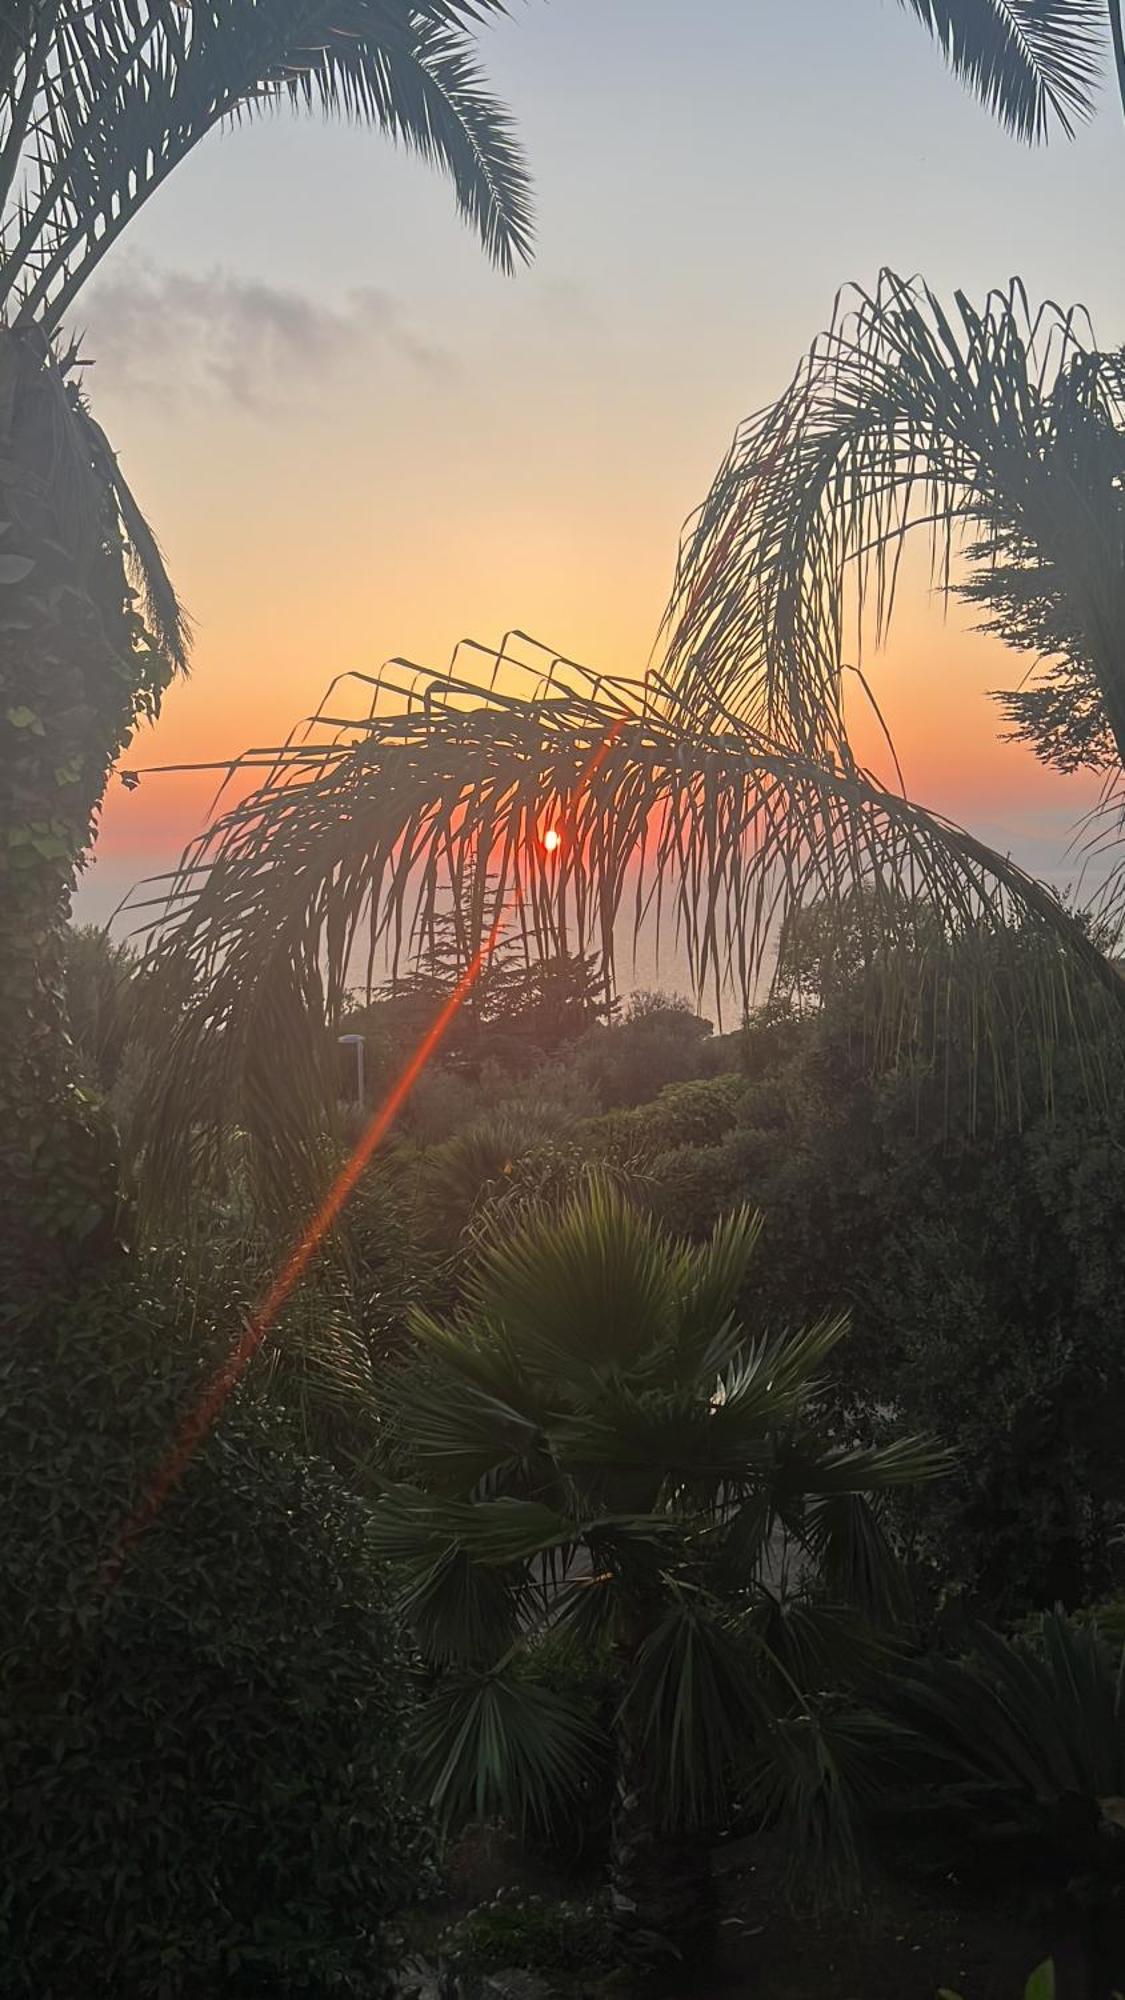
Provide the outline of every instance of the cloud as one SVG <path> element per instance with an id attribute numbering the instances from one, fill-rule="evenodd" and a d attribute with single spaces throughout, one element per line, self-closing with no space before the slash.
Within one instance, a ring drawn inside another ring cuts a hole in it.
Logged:
<path id="1" fill-rule="evenodd" d="M 82 346 L 92 359 L 104 356 L 107 373 L 127 377 L 131 393 L 168 395 L 174 388 L 208 392 L 264 413 L 291 399 L 296 379 L 307 395 L 312 378 L 356 366 L 377 348 L 417 369 L 446 372 L 453 357 L 417 338 L 392 295 L 370 286 L 352 289 L 339 304 L 329 305 L 300 290 L 238 276 L 218 267 L 204 275 L 165 269 L 135 259 L 93 288 L 88 302 L 87 335 Z"/>

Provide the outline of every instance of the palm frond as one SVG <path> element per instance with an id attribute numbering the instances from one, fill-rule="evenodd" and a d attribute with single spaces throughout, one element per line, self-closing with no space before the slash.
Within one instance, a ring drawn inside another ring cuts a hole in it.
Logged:
<path id="1" fill-rule="evenodd" d="M 503 269 L 530 253 L 530 204 L 527 174 L 506 113 L 485 91 L 466 29 L 502 7 L 462 0 L 191 0 L 107 0 L 93 8 L 84 0 L 27 0 L 0 51 L 0 170 L 5 198 L 23 177 L 0 234 L 4 266 L 0 297 L 19 299 L 18 317 L 53 329 L 110 246 L 168 174 L 214 126 L 286 103 L 369 123 L 415 150 L 451 177 L 460 210 Z"/>
<path id="2" fill-rule="evenodd" d="M 679 1828 L 720 1824 L 730 1800 L 732 1774 L 740 1758 L 745 1759 L 751 1740 L 772 1728 L 774 1716 L 750 1668 L 747 1640 L 736 1624 L 695 1591 L 685 1591 L 674 1596 L 666 1615 L 642 1645 L 623 1697 L 622 1717 L 626 1731 L 637 1739 L 650 1766 L 650 1786 L 666 1824 Z"/>
<path id="3" fill-rule="evenodd" d="M 594 1768 L 608 1761 L 608 1748 L 603 1738 L 574 1704 L 544 1687 L 499 1669 L 486 1673 L 444 1676 L 416 1722 L 412 1745 L 419 1784 L 432 1809 L 447 1823 L 470 1817 L 482 1819 L 500 1815 L 520 1825 L 557 1823 L 580 1796 Z"/>
<path id="4" fill-rule="evenodd" d="M 96 469 L 113 496 L 119 518 L 128 569 L 140 597 L 145 626 L 173 672 L 187 672 L 192 626 L 168 573 L 156 536 L 144 517 L 121 470 L 118 460 L 101 426 L 83 408 L 79 417 L 89 436 Z"/>
<path id="5" fill-rule="evenodd" d="M 1040 569 L 1101 691 L 1119 755 L 1125 753 L 1125 672 L 1117 639 L 1125 612 L 1125 406 L 1121 358 L 1096 351 L 1081 309 L 1031 308 L 1020 283 L 990 294 L 979 310 L 961 293 L 950 315 L 930 288 L 884 270 L 873 293 L 851 288 L 781 399 L 743 425 L 685 538 L 667 622 L 666 673 L 697 720 L 733 712 L 780 745 L 849 763 L 845 702 L 851 616 L 857 663 L 868 623 L 881 638 L 892 616 L 903 544 L 914 529 L 928 531 L 933 579 L 948 592 L 958 543 L 981 544 L 975 593 L 982 602 L 1005 587 L 987 552 L 1008 538 Z"/>
<path id="6" fill-rule="evenodd" d="M 763 1220 L 760 1214 L 743 1207 L 723 1218 L 705 1243 L 688 1248 L 676 1277 L 679 1296 L 679 1324 L 676 1338 L 689 1367 L 698 1367 L 703 1353 L 717 1378 L 733 1356 L 740 1341 L 734 1314 L 750 1271 Z"/>
<path id="7" fill-rule="evenodd" d="M 384 951 L 392 962 L 443 906 L 459 910 L 470 949 L 506 923 L 548 953 L 578 939 L 598 951 L 611 977 L 617 916 L 631 904 L 634 922 L 669 927 L 700 988 L 749 1003 L 789 912 L 821 900 L 847 951 L 889 972 L 874 998 L 873 1051 L 882 1060 L 931 1055 L 954 1011 L 964 1008 L 973 1044 L 994 1053 L 1002 1107 L 1019 1106 L 1020 1077 L 1008 1067 L 1014 1005 L 1036 1022 L 1045 1054 L 1099 989 L 1120 1005 L 1125 992 L 1115 972 L 1048 890 L 965 831 L 880 786 L 852 762 L 776 746 L 734 714 L 708 728 L 667 690 L 606 683 L 515 649 L 492 656 L 493 673 L 528 673 L 528 696 L 486 690 L 456 673 L 418 678 L 404 705 L 399 668 L 365 687 L 369 711 L 348 723 L 336 695 L 308 732 L 279 749 L 251 753 L 234 769 L 242 782 L 263 770 L 266 781 L 221 814 L 154 897 L 153 990 L 190 996 L 172 1016 L 149 1114 L 148 1186 L 157 1199 L 182 1187 L 185 1134 L 205 1132 L 217 1110 L 242 1122 L 271 1174 L 292 1154 L 295 1054 L 272 1077 L 276 1108 L 246 1091 L 248 1063 L 279 1044 L 272 1027 L 307 1010 L 309 1045 L 324 1046 L 322 1022 L 337 1013 L 360 965 Z M 1020 925 L 1047 940 L 1016 987 L 996 981 L 994 949 Z M 894 949 L 895 928 L 920 900 L 941 913 L 933 953 Z M 539 836 L 545 824 L 566 829 L 562 848 L 547 855 Z M 200 1104 L 199 1077 L 212 1079 L 209 1104 Z M 943 981 L 945 951 L 958 975 Z"/>
<path id="8" fill-rule="evenodd" d="M 917 1749 L 924 1752 L 930 1773 L 949 1786 L 1030 1802 L 1069 1797 L 1116 1798 L 1125 1794 L 1125 1680 L 1117 1654 L 1093 1628 L 1076 1627 L 1058 1613 L 1043 1617 L 1038 1636 L 1012 1640 L 982 1628 L 973 1634 L 973 1655 L 963 1660 L 930 1657 L 887 1687 L 889 1716 L 912 1734 Z"/>
<path id="9" fill-rule="evenodd" d="M 803 1510 L 801 1525 L 803 1539 L 830 1591 L 844 1602 L 855 1605 L 876 1622 L 894 1623 L 909 1609 L 905 1579 L 878 1512 L 864 1492 L 852 1491 L 810 1498 Z"/>
<path id="10" fill-rule="evenodd" d="M 894 1774 L 890 1731 L 868 1715 L 814 1695 L 777 1718 L 775 1726 L 756 1740 L 745 1766 L 745 1786 L 758 1811 L 774 1829 L 785 1854 L 790 1885 L 804 1903 L 825 1904 L 855 1895 L 861 1877 L 866 1827 L 872 1812 L 890 1792 Z"/>
<path id="11" fill-rule="evenodd" d="M 899 0 L 933 35 L 954 73 L 1016 137 L 1029 143 L 1047 138 L 1052 118 L 1071 137 L 1076 121 L 1090 117 L 1105 56 L 1105 18 L 1101 0 Z"/>
<path id="12" fill-rule="evenodd" d="M 378 1480 L 378 1504 L 372 1509 L 371 1542 L 373 1553 L 393 1567 L 402 1612 L 428 1658 L 474 1664 L 491 1661 L 512 1644 L 536 1594 L 530 1568 L 561 1551 L 563 1562 L 575 1531 L 572 1524 L 542 1506 L 512 1498 L 466 1502 Z"/>
<path id="13" fill-rule="evenodd" d="M 672 1307 L 659 1234 L 649 1220 L 628 1204 L 611 1181 L 596 1182 L 555 1216 L 541 1211 L 509 1238 L 490 1245 L 466 1286 L 467 1313 L 503 1327 L 530 1375 L 546 1370 L 557 1379 L 576 1366 L 582 1370 L 628 1366 L 670 1333 Z"/>
<path id="14" fill-rule="evenodd" d="M 412 1330 L 425 1341 L 427 1329 L 441 1331 L 441 1347 L 448 1355 L 448 1365 L 433 1371 L 410 1365 L 400 1368 L 386 1385 L 387 1408 L 409 1444 L 409 1453 L 431 1490 L 459 1495 L 502 1479 L 507 1486 L 524 1471 L 532 1474 L 543 1435 L 540 1421 L 483 1387 L 457 1365 L 457 1355 L 466 1345 L 465 1338 L 454 1339 L 419 1316 L 412 1321 Z"/>
<path id="15" fill-rule="evenodd" d="M 539 1503 L 508 1496 L 471 1502 L 441 1499 L 417 1489 L 386 1485 L 372 1522 L 373 1546 L 389 1561 L 423 1561 L 454 1547 L 482 1567 L 506 1567 L 533 1560 L 551 1549 L 566 1547 L 575 1539 L 574 1522 Z"/>
<path id="16" fill-rule="evenodd" d="M 825 1495 L 882 1491 L 902 1485 L 912 1485 L 948 1475 L 956 1466 L 956 1455 L 926 1438 L 904 1437 L 870 1448 L 843 1448 L 826 1452 L 815 1458 L 801 1458 L 793 1475 L 804 1492 Z"/>

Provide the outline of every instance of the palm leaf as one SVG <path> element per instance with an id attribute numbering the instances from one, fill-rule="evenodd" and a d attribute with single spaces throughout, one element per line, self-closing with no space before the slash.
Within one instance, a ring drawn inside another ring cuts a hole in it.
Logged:
<path id="1" fill-rule="evenodd" d="M 372 1524 L 373 1545 L 387 1561 L 423 1561 L 453 1546 L 482 1567 L 506 1567 L 530 1561 L 550 1550 L 569 1546 L 575 1539 L 575 1524 L 554 1510 L 534 1502 L 509 1496 L 470 1502 L 438 1498 L 413 1488 L 386 1485 Z"/>
<path id="2" fill-rule="evenodd" d="M 741 1339 L 734 1313 L 747 1281 L 762 1226 L 762 1216 L 743 1207 L 723 1218 L 706 1242 L 689 1248 L 676 1275 L 679 1298 L 679 1323 L 676 1340 L 688 1368 L 701 1368 L 718 1376 L 733 1356 Z"/>
<path id="3" fill-rule="evenodd" d="M 190 620 L 169 577 L 157 539 L 141 512 L 105 434 L 87 410 L 81 409 L 78 417 L 88 435 L 95 468 L 113 496 L 117 510 L 128 569 L 141 600 L 145 626 L 174 673 L 187 671 L 191 632 Z"/>
<path id="4" fill-rule="evenodd" d="M 672 1308 L 662 1244 L 652 1223 L 627 1203 L 611 1181 L 595 1182 L 556 1217 L 542 1211 L 509 1237 L 490 1246 L 465 1287 L 467 1312 L 502 1327 L 525 1369 L 564 1379 L 569 1371 L 634 1365 L 671 1333 Z"/>
<path id="5" fill-rule="evenodd" d="M 960 293 L 950 316 L 930 288 L 884 271 L 873 293 L 849 290 L 782 398 L 743 425 L 684 541 L 668 622 L 667 672 L 697 719 L 734 712 L 778 743 L 848 764 L 844 707 L 849 617 L 854 609 L 856 657 L 869 621 L 882 636 L 893 612 L 903 539 L 917 527 L 929 531 L 934 580 L 949 590 L 958 537 L 984 543 L 974 592 L 983 602 L 1004 585 L 988 559 L 997 537 L 1012 536 L 1043 571 L 1099 687 L 1119 753 L 1125 748 L 1125 669 L 1117 639 L 1125 613 L 1125 508 L 1121 487 L 1125 409 L 1121 359 L 1093 349 L 1081 310 L 1031 309 L 1018 281 L 976 308 Z"/>
<path id="6" fill-rule="evenodd" d="M 961 1661 L 933 1656 L 887 1686 L 886 1703 L 891 1718 L 912 1733 L 916 1750 L 924 1751 L 930 1774 L 951 1788 L 1027 1804 L 1067 1797 L 1107 1798 L 1125 1795 L 1125 1711 L 1121 1662 L 1095 1630 L 1075 1627 L 1058 1613 L 1043 1618 L 1038 1638 L 1011 1640 L 982 1628 L 973 1634 L 973 1656 Z"/>
<path id="7" fill-rule="evenodd" d="M 754 1739 L 772 1727 L 773 1717 L 751 1670 L 746 1638 L 732 1621 L 695 1591 L 676 1594 L 666 1615 L 640 1648 L 622 1703 L 622 1719 L 627 1733 L 636 1738 L 648 1763 L 651 1793 L 666 1824 L 676 1828 L 720 1824 L 730 1801 L 732 1773 Z"/>
<path id="8" fill-rule="evenodd" d="M 1029 142 L 1046 138 L 1052 118 L 1072 137 L 1075 121 L 1090 117 L 1105 52 L 1105 12 L 1099 0 L 899 0 L 930 30 L 955 74 L 1016 137 Z"/>
<path id="9" fill-rule="evenodd" d="M 601 1735 L 571 1702 L 545 1688 L 498 1669 L 487 1674 L 446 1675 L 428 1700 L 415 1726 L 412 1745 L 419 1784 L 432 1809 L 445 1821 L 502 1816 L 519 1824 L 555 1825 L 582 1793 L 594 1769 L 607 1761 L 607 1747 Z"/>
<path id="10" fill-rule="evenodd" d="M 2 299 L 19 298 L 19 317 L 53 329 L 110 246 L 160 184 L 215 125 L 287 103 L 375 125 L 450 175 L 461 212 L 503 269 L 530 253 L 529 181 L 506 114 L 485 91 L 465 28 L 504 9 L 494 0 L 191 0 L 107 0 L 93 8 L 84 0 L 27 0 L 0 47 L 0 197 L 22 183 L 4 214 Z"/>
<path id="11" fill-rule="evenodd" d="M 757 1738 L 745 1763 L 743 1782 L 758 1812 L 774 1829 L 785 1853 L 790 1886 L 803 1902 L 818 1905 L 854 1896 L 860 1883 L 867 1820 L 888 1792 L 895 1775 L 891 1733 L 874 1719 L 815 1695 L 779 1715 L 774 1727 Z"/>
<path id="12" fill-rule="evenodd" d="M 616 920 L 628 896 L 637 922 L 669 922 L 698 982 L 749 1003 L 788 915 L 810 899 L 821 901 L 846 950 L 889 972 L 873 996 L 872 1051 L 878 1061 L 928 1054 L 961 1008 L 971 1044 L 993 1052 L 1000 1109 L 1018 1108 L 1021 1077 L 1007 1066 L 1016 1006 L 1038 1025 L 1044 1055 L 1101 990 L 1118 1006 L 1125 992 L 1113 970 L 1047 889 L 968 833 L 879 785 L 850 760 L 777 747 L 733 712 L 709 728 L 672 691 L 601 684 L 576 669 L 515 650 L 493 656 L 493 672 L 528 673 L 528 697 L 483 691 L 457 674 L 420 678 L 406 706 L 398 668 L 365 689 L 370 711 L 348 724 L 337 697 L 314 729 L 280 749 L 249 753 L 236 768 L 241 782 L 263 770 L 266 781 L 220 815 L 154 897 L 153 990 L 197 995 L 173 1016 L 149 1108 L 148 1186 L 155 1199 L 182 1189 L 183 1134 L 205 1128 L 213 1113 L 199 1102 L 199 1076 L 214 1078 L 210 1102 L 241 1121 L 272 1175 L 290 1155 L 294 1069 L 275 1074 L 276 1109 L 246 1093 L 247 1060 L 276 1043 L 271 1019 L 336 1013 L 361 965 L 385 951 L 392 962 L 443 906 L 461 909 L 467 938 L 479 943 L 497 923 L 523 927 L 545 953 L 577 938 L 597 949 L 611 974 Z M 996 981 L 995 946 L 1018 925 L 1047 940 L 1016 985 Z M 933 953 L 894 951 L 895 930 L 920 899 L 941 914 Z M 558 862 L 543 852 L 538 833 L 548 823 L 567 830 Z M 941 978 L 946 951 L 957 980 Z"/>
<path id="13" fill-rule="evenodd" d="M 543 1435 L 540 1421 L 480 1385 L 454 1363 L 456 1353 L 466 1342 L 442 1333 L 441 1345 L 450 1349 L 449 1365 L 432 1371 L 409 1364 L 399 1369 L 385 1387 L 387 1408 L 408 1445 L 410 1456 L 431 1489 L 457 1495 L 502 1481 L 507 1488 L 522 1475 L 533 1476 Z M 434 1329 L 434 1323 L 415 1317 L 412 1331 Z"/>

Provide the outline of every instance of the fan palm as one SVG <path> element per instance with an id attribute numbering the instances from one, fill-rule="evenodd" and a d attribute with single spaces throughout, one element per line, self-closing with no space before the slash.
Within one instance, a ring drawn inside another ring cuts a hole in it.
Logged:
<path id="1" fill-rule="evenodd" d="M 769 1337 L 751 1334 L 740 1319 L 758 1223 L 743 1211 L 695 1248 L 670 1240 L 607 1184 L 592 1184 L 561 1211 L 542 1210 L 485 1252 L 453 1320 L 414 1316 L 420 1360 L 401 1369 L 389 1392 L 403 1469 L 375 1508 L 375 1543 L 398 1568 L 404 1610 L 426 1655 L 443 1668 L 417 1744 L 426 1789 L 439 1811 L 549 1816 L 582 1790 L 594 1762 L 610 1758 L 618 1774 L 612 1864 L 617 1915 L 637 1942 L 659 1933 L 681 1945 L 709 1914 L 706 1840 L 756 1771 L 759 1798 L 777 1806 L 793 1786 L 816 1825 L 843 1803 L 843 1779 L 815 1710 L 832 1655 L 847 1654 L 851 1612 L 882 1614 L 896 1593 L 897 1571 L 879 1525 L 877 1494 L 940 1470 L 942 1456 L 917 1440 L 856 1452 L 829 1443 L 817 1377 L 845 1329 L 840 1319 Z M 545 1633 L 574 1635 L 611 1658 L 616 1710 L 609 1737 L 533 1675 L 537 1644 Z M 790 1560 L 825 1584 L 825 1595 L 778 1596 Z"/>
<path id="2" fill-rule="evenodd" d="M 506 116 L 485 92 L 465 29 L 502 9 L 502 0 L 111 0 L 14 0 L 0 22 L 0 689 L 0 992 L 0 1149 L 17 1263 L 32 1268 L 105 1227 L 113 1196 L 112 1166 L 92 1115 L 67 1076 L 57 992 L 58 930 L 111 764 L 141 717 L 154 714 L 167 681 L 186 664 L 187 626 L 152 536 L 77 385 L 76 357 L 59 332 L 91 275 L 149 197 L 215 125 L 281 108 L 340 115 L 377 127 L 450 175 L 461 211 L 502 268 L 529 252 L 528 183 Z"/>
<path id="3" fill-rule="evenodd" d="M 595 948 L 611 969 L 616 919 L 628 898 L 635 926 L 670 914 L 695 977 L 748 1000 L 795 910 L 819 903 L 818 948 L 889 965 L 895 976 L 878 982 L 877 1056 L 931 1046 L 942 1025 L 933 994 L 968 1010 L 967 1046 L 991 1038 L 1002 1095 L 1008 1004 L 993 976 L 995 937 L 1031 923 L 1053 943 L 1030 958 L 1044 1054 L 1079 1005 L 1116 1010 L 1125 992 L 1114 970 L 1049 890 L 967 832 L 924 810 L 858 764 L 848 736 L 846 688 L 868 686 L 846 655 L 849 605 L 884 631 L 892 615 L 901 547 L 917 528 L 928 538 L 936 580 L 949 589 L 958 547 L 968 548 L 972 592 L 1018 646 L 1044 625 L 1059 636 L 1055 705 L 1082 704 L 1096 756 L 1120 771 L 1125 744 L 1125 411 L 1121 357 L 1095 348 L 1080 314 L 1030 310 L 1018 284 L 976 309 L 961 295 L 951 316 L 927 287 L 885 273 L 874 293 L 853 296 L 778 401 L 743 426 L 684 538 L 660 663 L 641 683 L 593 674 L 513 633 L 493 656 L 466 645 L 445 675 L 412 674 L 396 662 L 373 684 L 357 678 L 354 724 L 338 682 L 318 729 L 240 764 L 240 777 L 267 774 L 191 848 L 175 881 L 157 954 L 169 978 L 203 997 L 179 1016 L 151 1110 L 150 1188 L 175 1192 L 191 1132 L 203 1144 L 234 1114 L 276 1175 L 297 1158 L 302 1109 L 316 1123 L 331 1092 L 310 1068 L 307 1019 L 341 1007 L 354 964 L 455 910 L 467 956 L 495 921 L 521 927 L 540 950 Z M 958 976 L 933 980 L 933 959 L 948 949 Z M 286 1049 L 284 1094 L 268 1050 Z M 1047 717 L 1040 747 L 1050 756 L 1054 725 Z"/>

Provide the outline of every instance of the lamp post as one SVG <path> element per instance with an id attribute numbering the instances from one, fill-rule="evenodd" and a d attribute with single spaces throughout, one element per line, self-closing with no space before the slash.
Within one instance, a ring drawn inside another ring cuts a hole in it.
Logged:
<path id="1" fill-rule="evenodd" d="M 355 1097 L 354 1102 L 356 1110 L 362 1110 L 365 1102 L 365 1039 L 361 1034 L 352 1033 L 338 1036 L 339 1046 L 354 1049 L 355 1055 Z"/>

